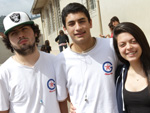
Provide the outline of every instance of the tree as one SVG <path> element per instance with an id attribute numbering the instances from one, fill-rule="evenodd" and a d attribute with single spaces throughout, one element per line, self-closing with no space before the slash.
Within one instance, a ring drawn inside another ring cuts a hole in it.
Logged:
<path id="1" fill-rule="evenodd" d="M 0 32 L 4 32 L 3 19 L 6 17 L 4 16 L 0 16 Z"/>

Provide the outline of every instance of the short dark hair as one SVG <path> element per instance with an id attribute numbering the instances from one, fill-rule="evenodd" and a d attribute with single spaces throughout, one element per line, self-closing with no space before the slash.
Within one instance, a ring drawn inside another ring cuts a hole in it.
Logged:
<path id="1" fill-rule="evenodd" d="M 67 14 L 74 13 L 83 12 L 86 16 L 87 17 L 89 22 L 90 22 L 91 18 L 89 13 L 85 6 L 79 3 L 74 3 L 76 2 L 72 3 L 71 3 L 67 5 L 67 6 L 63 8 L 62 13 L 62 21 L 65 28 L 66 26 L 66 22 L 65 24 L 66 21 L 66 17 L 69 15 Z"/>
<path id="2" fill-rule="evenodd" d="M 114 47 L 116 54 L 121 62 L 122 62 L 128 65 L 130 63 L 122 57 L 119 52 L 117 41 L 117 39 L 118 35 L 125 32 L 130 34 L 136 39 L 137 43 L 139 43 L 140 46 L 142 50 L 142 53 L 140 59 L 143 66 L 144 71 L 147 73 L 150 71 L 150 48 L 147 40 L 145 35 L 141 29 L 136 25 L 134 23 L 128 22 L 125 22 L 118 24 L 114 29 L 113 41 Z"/>
<path id="3" fill-rule="evenodd" d="M 111 23 L 117 21 L 119 24 L 120 22 L 117 16 L 113 16 L 110 21 Z"/>
<path id="4" fill-rule="evenodd" d="M 111 30 L 112 32 L 114 28 L 114 27 L 111 22 L 108 24 L 108 25 Z"/>
<path id="5" fill-rule="evenodd" d="M 31 27 L 35 34 L 36 32 L 37 36 L 36 38 L 35 36 L 35 42 L 38 43 L 39 43 L 40 39 L 39 41 L 40 34 L 40 30 L 38 25 L 34 24 L 28 24 L 24 26 L 31 26 Z M 14 53 L 14 49 L 12 47 L 9 39 L 8 34 L 3 38 L 3 41 L 5 45 L 7 48 L 8 49 L 10 49 L 12 53 Z"/>

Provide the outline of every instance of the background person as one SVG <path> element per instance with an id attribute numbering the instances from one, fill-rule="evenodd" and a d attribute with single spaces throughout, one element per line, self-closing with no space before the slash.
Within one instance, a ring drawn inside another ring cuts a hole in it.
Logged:
<path id="1" fill-rule="evenodd" d="M 109 34 L 104 37 L 108 38 L 106 37 L 110 38 L 113 38 L 113 31 L 114 27 L 111 22 L 108 24 L 111 34 L 110 36 Z"/>
<path id="2" fill-rule="evenodd" d="M 66 48 L 67 48 L 67 42 L 69 45 L 69 39 L 67 35 L 65 34 L 64 33 L 62 29 L 61 31 L 60 29 L 59 34 L 56 38 L 55 40 L 59 45 L 59 49 L 61 53 L 63 51 L 63 47 Z"/>
<path id="3" fill-rule="evenodd" d="M 117 16 L 113 16 L 110 20 L 109 24 L 108 24 L 111 34 L 110 36 L 109 34 L 105 36 L 105 35 L 100 34 L 100 37 L 105 38 L 113 38 L 113 30 L 120 22 Z"/>
<path id="4" fill-rule="evenodd" d="M 45 40 L 45 50 L 48 54 L 49 52 L 50 54 L 51 48 L 49 40 Z"/>
<path id="5" fill-rule="evenodd" d="M 46 52 L 45 45 L 42 45 L 40 50 Z"/>
<path id="6" fill-rule="evenodd" d="M 14 56 L 12 56 L 5 62 L 1 65 L 0 70 L 0 113 L 56 113 L 60 113 L 59 105 L 57 100 L 56 97 L 56 86 L 54 73 L 53 64 L 54 57 L 53 55 L 38 51 L 36 44 L 37 43 L 39 42 L 40 31 L 38 26 L 34 24 L 34 22 L 30 20 L 29 16 L 25 13 L 23 12 L 12 12 L 5 17 L 3 22 L 5 30 L 5 35 L 7 36 L 3 38 L 3 40 L 7 48 L 11 50 L 11 52 L 14 52 Z"/>
<path id="7" fill-rule="evenodd" d="M 124 22 L 116 26 L 114 30 L 114 39 L 113 37 L 115 51 L 117 55 L 120 60 L 124 65 L 121 70 L 121 72 L 116 73 L 116 76 L 118 76 L 116 84 L 117 88 L 116 87 L 117 97 L 117 101 L 118 105 L 119 113 L 150 113 L 150 48 L 147 40 L 143 32 L 138 26 L 133 23 L 128 22 Z"/>
<path id="8" fill-rule="evenodd" d="M 120 23 L 119 18 L 117 16 L 113 16 L 110 20 L 110 23 L 115 27 Z"/>

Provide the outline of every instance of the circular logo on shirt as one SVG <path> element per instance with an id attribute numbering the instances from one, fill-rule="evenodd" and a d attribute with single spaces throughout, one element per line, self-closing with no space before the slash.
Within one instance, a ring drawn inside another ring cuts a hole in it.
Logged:
<path id="1" fill-rule="evenodd" d="M 56 85 L 54 79 L 49 79 L 47 83 L 47 87 L 50 89 L 50 93 L 51 92 L 55 91 Z"/>
<path id="2" fill-rule="evenodd" d="M 103 70 L 106 72 L 105 75 L 109 75 L 113 73 L 112 72 L 113 67 L 111 62 L 107 61 L 103 63 Z"/>

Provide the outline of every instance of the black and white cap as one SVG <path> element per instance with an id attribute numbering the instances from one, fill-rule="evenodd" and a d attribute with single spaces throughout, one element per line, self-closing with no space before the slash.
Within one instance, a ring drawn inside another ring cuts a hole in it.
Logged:
<path id="1" fill-rule="evenodd" d="M 34 24 L 33 20 L 32 22 L 28 15 L 24 12 L 13 12 L 9 14 L 4 18 L 3 23 L 5 30 L 4 34 L 7 35 L 9 31 L 10 31 L 15 27 L 20 25 L 29 24 Z"/>

